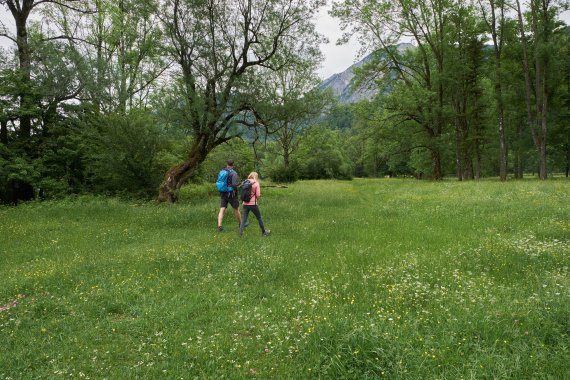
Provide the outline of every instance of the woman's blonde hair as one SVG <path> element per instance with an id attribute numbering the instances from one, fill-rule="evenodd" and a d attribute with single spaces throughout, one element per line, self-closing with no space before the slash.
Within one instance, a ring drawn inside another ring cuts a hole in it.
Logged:
<path id="1" fill-rule="evenodd" d="M 257 182 L 259 182 L 258 175 L 258 173 L 256 172 L 251 172 L 248 176 L 247 178 L 249 179 L 253 179 Z"/>

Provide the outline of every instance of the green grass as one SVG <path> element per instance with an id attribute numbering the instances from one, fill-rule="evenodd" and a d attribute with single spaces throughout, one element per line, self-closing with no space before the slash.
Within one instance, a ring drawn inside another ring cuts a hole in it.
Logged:
<path id="1" fill-rule="evenodd" d="M 16 208 L 0 207 L 0 379 L 74 378 L 111 379 L 148 378 L 190 379 L 197 378 L 355 379 L 378 378 L 401 379 L 570 378 L 570 183 L 566 180 L 537 181 L 425 182 L 381 179 L 373 180 L 299 182 L 286 189 L 266 188 L 260 209 L 273 236 L 262 238 L 254 218 L 242 239 L 231 214 L 226 215 L 224 233 L 215 231 L 218 197 L 190 193 L 176 205 L 135 204 L 112 199 L 83 197 L 62 201 L 24 204 Z"/>

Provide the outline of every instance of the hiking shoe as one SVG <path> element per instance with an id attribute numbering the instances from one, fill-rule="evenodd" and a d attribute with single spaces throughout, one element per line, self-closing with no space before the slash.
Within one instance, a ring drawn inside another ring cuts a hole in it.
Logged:
<path id="1" fill-rule="evenodd" d="M 222 226 L 218 226 L 217 228 L 218 232 L 222 232 L 223 231 L 223 227 Z"/>
<path id="2" fill-rule="evenodd" d="M 262 234 L 262 236 L 270 236 L 270 230 L 265 230 Z"/>

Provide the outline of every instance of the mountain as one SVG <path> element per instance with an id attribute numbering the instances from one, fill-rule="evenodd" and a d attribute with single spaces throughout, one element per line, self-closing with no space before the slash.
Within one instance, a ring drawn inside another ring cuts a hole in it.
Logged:
<path id="1" fill-rule="evenodd" d="M 372 53 L 348 68 L 343 72 L 335 74 L 321 82 L 319 86 L 321 90 L 331 89 L 334 95 L 339 99 L 340 103 L 345 104 L 353 103 L 365 99 L 371 99 L 377 92 L 377 88 L 375 88 L 374 83 L 366 84 L 354 90 L 351 87 L 351 83 L 355 76 L 353 72 L 354 69 L 360 67 L 371 60 Z M 410 48 L 414 45 L 407 43 L 402 43 L 397 45 L 398 50 L 402 51 Z"/>

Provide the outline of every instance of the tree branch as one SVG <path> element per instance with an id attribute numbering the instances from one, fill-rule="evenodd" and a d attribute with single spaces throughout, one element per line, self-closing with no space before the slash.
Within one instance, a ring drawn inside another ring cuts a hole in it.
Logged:
<path id="1" fill-rule="evenodd" d="M 8 30 L 2 21 L 0 21 L 0 37 L 4 37 L 8 39 L 9 39 L 15 43 L 17 43 L 17 40 L 13 37 L 10 35 Z"/>
<path id="2" fill-rule="evenodd" d="M 44 3 L 49 3 L 64 7 L 71 10 L 81 13 L 86 14 L 95 14 L 98 12 L 95 10 L 85 10 L 78 8 L 72 6 L 67 4 L 60 1 L 52 0 L 39 0 L 32 4 L 32 5 L 30 9 L 36 8 L 35 7 Z M 67 0 L 67 2 L 76 2 L 81 4 L 81 0 Z"/>

